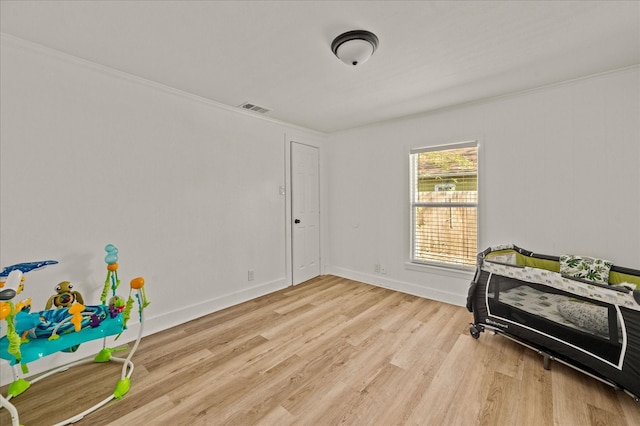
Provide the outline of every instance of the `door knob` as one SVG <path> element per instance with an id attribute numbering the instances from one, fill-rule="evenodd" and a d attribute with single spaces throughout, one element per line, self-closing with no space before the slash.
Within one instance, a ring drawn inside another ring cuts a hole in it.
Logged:
<path id="1" fill-rule="evenodd" d="M 300 219 L 295 219 L 294 222 L 295 224 L 299 224 L 301 222 Z"/>

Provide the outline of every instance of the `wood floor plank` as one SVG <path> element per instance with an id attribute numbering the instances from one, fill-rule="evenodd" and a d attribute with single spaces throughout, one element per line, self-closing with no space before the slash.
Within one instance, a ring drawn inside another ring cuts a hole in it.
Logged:
<path id="1" fill-rule="evenodd" d="M 446 353 L 436 350 L 425 350 L 414 368 L 406 371 L 400 380 L 399 386 L 388 389 L 383 393 L 368 393 L 375 400 L 381 409 L 377 414 L 375 424 L 380 425 L 397 425 L 424 424 L 418 415 L 413 422 L 408 421 L 416 411 L 417 406 L 423 401 L 444 361 L 448 357 Z M 387 394 L 394 394 L 390 399 Z"/>
<path id="2" fill-rule="evenodd" d="M 155 406 L 158 400 L 167 401 L 170 406 L 174 405 L 168 396 L 169 389 L 160 387 L 159 383 L 165 380 L 188 374 L 192 369 L 201 364 L 211 356 L 211 352 L 202 348 L 199 352 L 187 355 L 178 363 L 169 364 L 162 369 L 148 372 L 139 364 L 135 366 L 131 389 L 124 399 L 117 401 L 113 401 L 103 410 L 98 411 L 74 425 L 100 425 L 110 423 L 113 419 L 112 407 L 117 407 L 116 412 L 134 418 L 140 418 L 140 411 L 145 412 L 151 407 Z M 155 409 L 151 411 L 153 418 L 157 418 Z M 85 377 L 76 377 L 77 381 L 82 381 Z M 112 390 L 116 387 L 112 385 Z"/>
<path id="3" fill-rule="evenodd" d="M 272 415 L 274 410 L 287 417 L 292 415 L 288 412 L 279 412 L 284 408 L 280 405 L 282 400 L 301 386 L 300 381 L 308 362 L 295 355 L 270 369 L 264 371 L 264 379 L 249 378 L 252 382 L 252 392 L 242 396 L 221 411 L 221 415 L 224 419 L 223 424 L 228 425 L 238 425 L 255 424 Z"/>
<path id="4" fill-rule="evenodd" d="M 520 401 L 517 405 L 518 407 L 515 419 L 516 424 L 524 426 L 528 426 L 549 425 L 553 424 L 553 405 L 551 375 L 551 371 L 541 368 L 542 358 L 540 355 L 530 350 L 525 350 L 523 354 L 522 380 L 519 395 Z M 539 407 L 549 407 L 544 410 L 540 410 Z"/>
<path id="5" fill-rule="evenodd" d="M 362 391 L 379 373 L 389 362 L 390 357 L 387 344 L 388 342 L 388 332 L 381 330 L 357 346 L 348 362 L 339 372 L 339 380 L 358 391 Z"/>
<path id="6" fill-rule="evenodd" d="M 380 321 L 379 328 L 391 332 L 395 332 L 399 329 L 405 327 L 409 323 L 417 325 L 421 322 L 416 316 L 425 310 L 425 304 L 421 303 L 418 299 L 404 294 L 404 298 L 396 311 L 387 318 L 385 318 Z"/>
<path id="7" fill-rule="evenodd" d="M 379 424 L 379 414 L 385 407 L 379 404 L 370 394 L 366 393 L 356 392 L 349 388 L 345 390 L 345 394 L 341 396 L 334 406 L 329 407 L 329 411 L 330 415 L 322 423 L 329 425 L 374 425 Z"/>
<path id="8" fill-rule="evenodd" d="M 590 420 L 590 425 L 605 426 L 613 426 L 624 425 L 625 421 L 622 415 L 618 412 L 614 412 L 596 407 L 588 403 L 588 413 Z"/>
<path id="9" fill-rule="evenodd" d="M 586 388 L 585 383 L 585 378 L 574 374 L 570 368 L 558 363 L 554 363 L 551 368 L 552 374 L 552 382 L 553 412 L 554 420 L 557 419 L 560 424 L 567 424 L 570 420 L 577 424 L 590 424 L 588 409 L 588 401 L 584 397 L 580 398 L 576 398 L 577 394 L 583 396 Z M 596 382 L 591 385 L 597 386 Z"/>
<path id="10" fill-rule="evenodd" d="M 624 417 L 628 424 L 633 425 L 640 425 L 640 403 L 636 402 L 623 392 L 616 392 L 615 396 L 616 396 L 624 414 Z"/>
<path id="11" fill-rule="evenodd" d="M 495 352 L 496 362 L 496 370 L 501 373 L 507 376 L 519 379 L 521 379 L 524 362 L 523 357 L 526 348 L 523 346 L 513 341 L 507 339 L 507 342 L 501 343 L 499 349 Z M 539 356 L 540 365 L 542 366 L 543 358 Z M 493 336 L 497 338 L 501 336 Z"/>
<path id="12" fill-rule="evenodd" d="M 278 405 L 264 417 L 254 424 L 259 425 L 269 426 L 278 425 L 282 426 L 295 424 L 296 418 L 290 413 L 280 405 Z"/>
<path id="13" fill-rule="evenodd" d="M 373 378 L 367 382 L 365 387 L 359 391 L 361 393 L 369 395 L 374 395 L 373 400 L 378 402 L 382 407 L 397 396 L 398 389 L 401 389 L 406 382 L 406 370 L 405 370 L 390 363 L 385 363 L 382 368 L 378 370 L 377 374 Z"/>
<path id="14" fill-rule="evenodd" d="M 446 417 L 450 410 L 458 410 L 465 407 L 460 407 L 456 402 L 456 398 L 459 391 L 465 384 L 465 379 L 472 364 L 469 362 L 469 358 L 472 354 L 473 342 L 469 339 L 458 339 L 456 343 L 440 367 L 427 390 L 422 396 L 421 400 L 416 406 L 411 416 L 408 420 L 410 424 L 436 424 L 442 419 Z"/>
<path id="15" fill-rule="evenodd" d="M 275 312 L 282 313 L 286 313 L 294 310 L 298 307 L 303 305 L 310 304 L 319 305 L 327 301 L 334 300 L 344 294 L 344 286 L 339 284 L 328 286 L 325 281 L 325 286 L 321 287 L 314 291 L 310 289 L 304 292 L 297 293 L 289 293 L 288 297 L 280 301 L 277 305 L 273 305 L 272 308 Z"/>
<path id="16" fill-rule="evenodd" d="M 518 395 L 518 390 L 516 380 L 509 376 L 495 371 L 491 382 L 490 382 L 486 400 L 482 408 L 479 418 L 479 424 L 488 426 L 493 425 L 505 425 L 514 424 L 514 417 L 517 409 Z"/>
<path id="17" fill-rule="evenodd" d="M 269 339 L 262 347 L 250 353 L 243 367 L 243 371 L 250 374 L 265 368 L 269 368 L 285 359 L 293 353 L 303 356 L 302 350 L 307 346 L 313 344 L 317 347 L 322 347 L 327 345 L 317 344 L 318 340 L 323 342 L 324 335 L 334 328 L 347 321 L 347 318 L 342 316 L 330 316 L 332 317 L 316 318 L 305 323 L 300 321 L 298 327 L 295 327 L 295 332 L 281 335 L 276 338 Z"/>
<path id="18" fill-rule="evenodd" d="M 434 310 L 430 321 L 424 322 L 420 322 L 418 327 L 413 329 L 409 338 L 404 342 L 402 346 L 397 348 L 391 360 L 392 363 L 406 369 L 410 368 L 420 356 L 422 351 L 440 347 L 438 336 L 444 335 L 456 337 L 456 329 L 451 327 L 452 313 L 451 306 L 444 306 L 443 309 Z"/>
<path id="19" fill-rule="evenodd" d="M 488 397 L 493 376 L 488 373 L 497 371 L 498 363 L 495 346 L 491 344 L 490 339 L 484 339 L 473 341 L 468 333 L 463 335 L 459 335 L 458 339 L 462 340 L 473 352 L 468 354 L 471 358 L 465 362 L 470 363 L 468 373 L 465 375 L 463 384 L 459 387 L 455 396 L 456 401 L 463 402 L 456 405 L 456 409 L 452 409 L 447 412 L 443 419 L 443 424 L 458 425 L 474 425 L 480 423 L 481 414 Z"/>
<path id="20" fill-rule="evenodd" d="M 432 340 L 429 347 L 432 348 L 441 350 L 445 352 L 449 352 L 461 334 L 468 335 L 469 325 L 468 327 L 469 320 L 468 311 L 451 305 L 445 305 L 448 310 L 450 316 L 447 322 L 447 327 L 441 327 L 439 332 Z M 428 323 L 431 322 L 427 320 Z"/>
<path id="21" fill-rule="evenodd" d="M 361 313 L 358 317 L 353 319 L 360 325 L 359 329 L 353 330 L 353 332 L 346 337 L 349 342 L 355 346 L 360 344 L 381 329 L 380 325 L 380 321 L 396 314 L 404 297 L 403 293 L 387 291 L 381 299 L 377 303 Z"/>
<path id="22" fill-rule="evenodd" d="M 162 419 L 166 414 L 166 413 L 175 408 L 175 404 L 165 395 L 140 407 L 133 411 L 131 411 L 121 417 L 113 419 L 113 417 L 107 415 L 104 421 L 108 421 L 110 417 L 114 420 L 106 424 L 110 426 L 120 426 L 124 424 L 133 425 L 141 425 L 147 423 L 151 418 L 156 419 Z M 96 416 L 92 416 L 92 421 L 100 421 L 100 419 Z"/>
<path id="23" fill-rule="evenodd" d="M 305 406 L 304 416 L 309 425 L 326 426 L 340 424 L 348 411 L 355 408 L 362 399 L 361 394 L 338 380 L 333 386 L 319 394 L 314 395 L 314 403 L 309 406 Z"/>
<path id="24" fill-rule="evenodd" d="M 337 372 L 340 366 L 344 364 L 352 355 L 357 349 L 344 340 L 328 347 L 314 358 L 310 359 L 303 373 L 305 378 L 301 385 L 282 402 L 282 406 L 293 414 L 299 416 L 313 408 L 317 399 L 329 391 L 332 386 L 336 383 Z"/>
<path id="25" fill-rule="evenodd" d="M 129 393 L 122 400 L 109 402 L 105 407 L 77 422 L 76 426 L 128 424 L 178 425 L 263 425 L 267 426 L 400 425 L 515 425 L 519 426 L 574 425 L 640 425 L 640 405 L 627 395 L 555 361 L 546 371 L 538 354 L 497 334 L 483 333 L 477 341 L 467 331 L 473 316 L 464 308 L 425 299 L 334 276 L 325 276 L 234 306 L 144 338 L 133 360 L 136 364 Z M 61 402 L 60 394 L 80 395 L 86 407 L 111 392 L 119 375 L 121 364 L 89 364 L 45 379 L 13 400 L 21 415 L 21 423 L 30 426 L 48 425 L 69 416 L 80 408 L 67 397 Z M 8 411 L 0 409 L 0 425 L 9 424 Z M 131 345 L 118 355 L 126 355 Z"/>

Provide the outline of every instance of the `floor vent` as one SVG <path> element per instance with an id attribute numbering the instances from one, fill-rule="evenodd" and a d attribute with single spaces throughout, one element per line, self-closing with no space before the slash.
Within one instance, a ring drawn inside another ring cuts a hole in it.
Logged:
<path id="1" fill-rule="evenodd" d="M 239 105 L 240 108 L 264 114 L 265 113 L 270 111 L 270 109 L 254 104 L 248 102 L 242 103 L 244 104 Z"/>

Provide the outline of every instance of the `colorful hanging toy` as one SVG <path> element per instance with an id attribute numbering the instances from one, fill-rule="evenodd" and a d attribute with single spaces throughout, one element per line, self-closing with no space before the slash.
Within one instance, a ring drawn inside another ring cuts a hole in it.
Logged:
<path id="1" fill-rule="evenodd" d="M 55 288 L 56 293 L 49 298 L 43 311 L 31 313 L 31 298 L 13 304 L 13 299 L 24 290 L 24 274 L 59 262 L 52 260 L 23 263 L 4 268 L 0 274 L 0 321 L 6 321 L 6 335 L 0 339 L 0 357 L 13 366 L 14 380 L 8 387 L 7 396 L 0 395 L 0 408 L 6 408 L 10 413 L 13 426 L 19 425 L 17 408 L 9 401 L 28 389 L 31 384 L 74 366 L 94 362 L 119 362 L 123 364 L 121 374 L 114 391 L 107 398 L 90 408 L 58 424 L 62 425 L 73 423 L 105 405 L 113 399 L 121 399 L 128 391 L 134 366 L 131 359 L 137 348 L 142 337 L 144 321 L 144 309 L 149 305 L 144 288 L 144 279 L 140 277 L 131 280 L 128 298 L 126 302 L 115 293 L 121 283 L 118 277 L 118 249 L 109 243 L 105 248 L 106 253 L 107 274 L 99 305 L 86 305 L 82 296 L 69 281 L 62 281 Z M 18 364 L 23 375 L 28 373 L 27 363 L 57 352 L 74 352 L 83 342 L 103 338 L 103 347 L 93 359 L 85 359 L 51 370 L 30 381 L 22 378 L 18 370 Z M 106 337 L 116 335 L 116 341 L 127 328 L 135 300 L 138 304 L 139 324 L 137 336 L 126 359 L 112 356 L 114 352 L 128 349 L 127 347 L 114 349 L 106 347 Z"/>
<path id="2" fill-rule="evenodd" d="M 59 308 L 69 308 L 76 302 L 81 304 L 84 303 L 82 296 L 78 291 L 72 290 L 74 286 L 68 281 L 63 281 L 56 286 L 55 290 L 57 294 L 50 297 L 45 306 L 45 309 L 50 309 L 52 305 Z"/>

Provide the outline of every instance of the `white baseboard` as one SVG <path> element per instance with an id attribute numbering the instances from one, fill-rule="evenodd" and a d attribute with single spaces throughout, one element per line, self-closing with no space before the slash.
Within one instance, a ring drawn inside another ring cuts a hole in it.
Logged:
<path id="1" fill-rule="evenodd" d="M 149 318 L 145 318 L 145 330 L 144 335 L 149 335 L 176 326 L 212 313 L 256 298 L 282 289 L 287 287 L 286 278 L 283 277 L 276 280 L 256 285 L 252 287 L 243 289 L 239 291 L 204 301 L 172 311 L 163 313 Z"/>
<path id="2" fill-rule="evenodd" d="M 143 336 L 147 336 L 229 307 L 273 292 L 288 287 L 284 277 L 280 279 L 258 285 L 171 311 L 145 318 Z M 345 268 L 333 267 L 324 272 L 372 285 L 459 306 L 466 306 L 466 295 L 458 294 L 442 290 L 355 271 Z M 76 353 L 57 353 L 29 364 L 29 373 L 26 377 L 41 373 L 83 358 L 94 356 L 102 347 L 102 340 L 97 340 L 82 344 Z M 140 326 L 137 317 L 133 315 L 128 328 L 116 342 L 111 338 L 107 338 L 107 347 L 117 347 L 125 344 L 135 339 Z M 1 366 L 0 387 L 13 381 L 12 370 L 4 360 L 0 360 Z"/>
<path id="3" fill-rule="evenodd" d="M 287 286 L 285 277 L 271 282 L 264 283 L 229 294 L 197 303 L 193 305 L 177 309 L 172 311 L 145 317 L 143 336 L 147 336 L 170 328 L 223 309 L 273 292 L 282 289 Z M 29 377 L 84 358 L 95 356 L 102 348 L 103 340 L 95 340 L 81 344 L 78 350 L 73 353 L 56 353 L 28 364 L 29 373 L 25 375 L 20 374 L 20 377 Z M 106 347 L 118 347 L 136 339 L 140 324 L 136 314 L 132 314 L 131 320 L 127 329 L 118 340 L 114 341 L 115 336 L 107 338 Z M 7 361 L 0 359 L 0 386 L 6 385 L 14 381 L 13 372 Z M 135 354 L 132 360 L 135 364 Z M 153 299 L 150 304 L 153 306 Z"/>
<path id="4" fill-rule="evenodd" d="M 419 285 L 412 283 L 395 280 L 371 274 L 364 273 L 340 267 L 331 267 L 329 273 L 346 278 L 362 282 L 368 284 L 402 292 L 424 298 L 435 300 L 454 305 L 461 306 L 466 306 L 466 294 L 460 294 L 449 292 L 439 289 Z"/>

